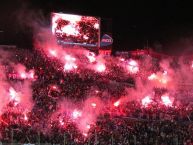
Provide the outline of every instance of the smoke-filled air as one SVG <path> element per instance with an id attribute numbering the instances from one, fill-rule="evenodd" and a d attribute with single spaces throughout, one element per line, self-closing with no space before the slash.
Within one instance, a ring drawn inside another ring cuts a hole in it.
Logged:
<path id="1" fill-rule="evenodd" d="M 168 108 L 174 111 L 179 109 L 182 105 L 190 100 L 193 96 L 181 90 L 190 90 L 193 79 L 193 58 L 184 56 L 177 57 L 164 57 L 156 61 L 154 58 L 149 55 L 131 57 L 111 56 L 106 56 L 97 54 L 79 46 L 66 47 L 58 44 L 56 39 L 49 28 L 42 28 L 34 33 L 34 46 L 33 50 L 28 50 L 13 48 L 6 50 L 2 48 L 0 51 L 0 91 L 0 120 L 1 126 L 0 133 L 1 140 L 11 141 L 11 130 L 14 130 L 14 135 L 21 139 L 24 131 L 26 135 L 34 134 L 34 136 L 27 137 L 23 142 L 33 142 L 37 137 L 39 133 L 42 138 L 53 139 L 64 138 L 57 134 L 61 133 L 65 135 L 67 140 L 72 140 L 76 143 L 82 143 L 86 140 L 94 140 L 93 131 L 95 135 L 102 129 L 100 122 L 105 119 L 118 123 L 115 120 L 119 118 L 136 118 L 140 117 L 131 108 L 146 110 L 150 108 L 160 110 Z M 190 114 L 187 108 L 186 112 L 187 118 Z M 19 127 L 21 131 L 14 129 Z"/>

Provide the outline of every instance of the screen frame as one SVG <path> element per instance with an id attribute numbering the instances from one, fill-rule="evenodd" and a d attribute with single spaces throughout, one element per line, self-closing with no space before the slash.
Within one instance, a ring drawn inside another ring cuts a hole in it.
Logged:
<path id="1" fill-rule="evenodd" d="M 98 49 L 100 48 L 101 34 L 101 17 L 97 16 L 85 15 L 76 14 L 72 13 L 56 12 L 51 12 L 51 19 L 50 17 L 51 21 L 51 31 L 52 31 L 53 23 L 53 16 L 56 14 L 63 15 L 61 14 L 69 15 L 82 16 L 87 17 L 91 17 L 96 18 L 99 22 L 98 37 L 98 41 L 96 45 L 94 44 L 86 44 L 73 42 L 71 43 L 65 42 L 65 40 L 58 40 L 58 39 L 53 32 L 52 33 L 56 38 L 59 43 L 65 45 L 74 45 L 88 47 L 97 47 Z"/>

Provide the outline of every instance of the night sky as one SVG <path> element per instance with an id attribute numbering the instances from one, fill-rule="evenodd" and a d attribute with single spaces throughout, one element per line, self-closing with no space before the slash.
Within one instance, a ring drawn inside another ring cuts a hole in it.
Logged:
<path id="1" fill-rule="evenodd" d="M 102 18 L 108 18 L 112 19 L 112 25 L 114 44 L 114 50 L 128 50 L 141 49 L 148 45 L 157 51 L 172 54 L 180 54 L 184 52 L 189 52 L 193 50 L 193 5 L 190 1 L 185 2 L 181 0 L 157 0 L 152 1 L 142 0 L 112 1 L 78 0 L 17 0 L 1 0 L 0 10 L 0 33 L 1 43 L 22 45 L 21 43 L 27 44 L 30 46 L 32 40 L 29 36 L 32 32 L 26 28 L 21 28 L 21 17 L 17 15 L 25 11 L 25 16 L 31 11 L 41 13 L 46 20 L 49 21 L 50 12 L 62 12 L 86 15 L 99 16 Z"/>

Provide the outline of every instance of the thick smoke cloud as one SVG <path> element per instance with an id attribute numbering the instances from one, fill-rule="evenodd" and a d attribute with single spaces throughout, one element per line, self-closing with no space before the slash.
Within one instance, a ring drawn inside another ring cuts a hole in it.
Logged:
<path id="1" fill-rule="evenodd" d="M 80 68 L 83 69 L 93 71 L 102 75 L 107 75 L 107 77 L 108 85 L 105 90 L 99 91 L 105 98 L 109 98 L 108 101 L 100 98 L 96 100 L 97 94 L 93 93 L 98 90 L 92 88 L 88 94 L 87 99 L 82 103 L 74 103 L 69 100 L 60 102 L 60 104 L 64 104 L 55 114 L 59 112 L 68 112 L 73 119 L 72 115 L 75 110 L 78 117 L 78 119 L 74 121 L 82 133 L 86 132 L 90 129 L 87 125 L 96 123 L 97 117 L 103 114 L 104 107 L 100 104 L 105 104 L 106 107 L 111 107 L 114 102 L 118 101 L 117 106 L 120 104 L 125 104 L 129 101 L 137 101 L 141 102 L 142 99 L 148 96 L 152 98 L 156 95 L 156 89 L 166 90 L 160 95 L 168 96 L 172 103 L 176 99 L 184 100 L 183 95 L 177 95 L 179 88 L 180 84 L 190 84 L 190 82 L 193 78 L 192 75 L 191 60 L 189 64 L 183 63 L 186 56 L 180 57 L 178 62 L 173 58 L 164 58 L 155 65 L 151 56 L 146 57 L 141 60 L 128 59 L 128 60 L 122 58 L 112 57 L 105 58 L 100 55 L 90 55 L 88 50 L 80 47 L 74 46 L 75 47 L 70 46 L 66 47 L 57 44 L 57 40 L 52 34 L 50 29 L 44 28 L 37 34 L 35 41 L 35 48 L 38 48 L 47 58 L 45 59 L 57 60 L 63 65 L 63 69 L 59 69 L 65 73 L 63 74 L 71 72 L 74 73 L 79 73 L 83 79 L 85 74 L 80 73 Z M 134 79 L 134 87 L 130 84 L 125 83 L 112 80 L 108 75 L 112 75 L 114 77 L 126 79 L 129 77 Z M 107 90 L 113 90 L 117 91 L 121 88 L 123 88 L 122 96 L 115 96 Z M 92 106 L 92 98 L 96 107 L 94 113 Z M 118 72 L 111 70 L 114 65 L 116 69 L 121 68 Z M 171 65 L 174 63 L 176 63 L 178 67 Z M 95 94 L 95 96 L 89 95 L 91 94 Z M 184 85 L 183 87 L 189 87 Z M 100 102 L 98 104 L 95 102 Z"/>
<path id="2" fill-rule="evenodd" d="M 16 73 L 17 71 L 17 70 L 21 68 L 25 69 L 25 67 L 21 64 L 16 65 L 16 63 L 13 58 L 14 54 L 10 51 L 6 51 L 2 48 L 0 48 L 0 55 L 1 53 L 0 60 L 0 64 L 1 68 L 0 73 L 1 76 L 0 83 L 1 90 L 0 97 L 1 102 L 0 107 L 0 112 L 1 114 L 4 113 L 4 110 L 10 102 L 14 101 L 18 101 L 17 103 L 23 107 L 21 108 L 25 108 L 26 111 L 31 111 L 33 104 L 32 98 L 32 94 L 31 81 L 26 80 L 23 82 L 15 82 L 10 80 L 9 76 L 10 74 L 8 73 L 10 68 L 15 69 Z"/>

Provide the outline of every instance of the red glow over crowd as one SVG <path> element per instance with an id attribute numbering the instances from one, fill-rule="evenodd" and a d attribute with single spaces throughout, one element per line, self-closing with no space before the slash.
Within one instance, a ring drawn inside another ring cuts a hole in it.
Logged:
<path id="1" fill-rule="evenodd" d="M 192 73 L 188 76 L 176 70 L 180 68 L 164 68 L 164 64 L 160 61 L 151 68 L 147 65 L 143 65 L 147 61 L 134 58 L 104 57 L 85 50 L 78 52 L 73 52 L 62 49 L 59 46 L 51 48 L 43 48 L 35 50 L 19 50 L 13 50 L 12 54 L 15 58 L 14 62 L 10 63 L 8 58 L 7 69 L 0 72 L 5 75 L 4 79 L 0 81 L 0 85 L 2 92 L 0 106 L 0 140 L 7 143 L 13 141 L 24 143 L 28 142 L 33 143 L 37 142 L 40 137 L 42 142 L 62 143 L 64 140 L 69 144 L 79 144 L 98 143 L 102 145 L 111 144 L 132 144 L 136 145 L 139 144 L 152 145 L 156 143 L 161 144 L 176 145 L 184 143 L 192 143 L 192 134 L 193 108 L 191 101 L 193 98 L 191 95 L 186 96 L 179 88 L 178 83 L 182 79 L 181 76 L 192 77 Z M 191 64 L 183 69 L 189 69 Z M 16 78 L 9 74 L 16 74 Z M 13 136 L 10 135 L 13 130 Z"/>

